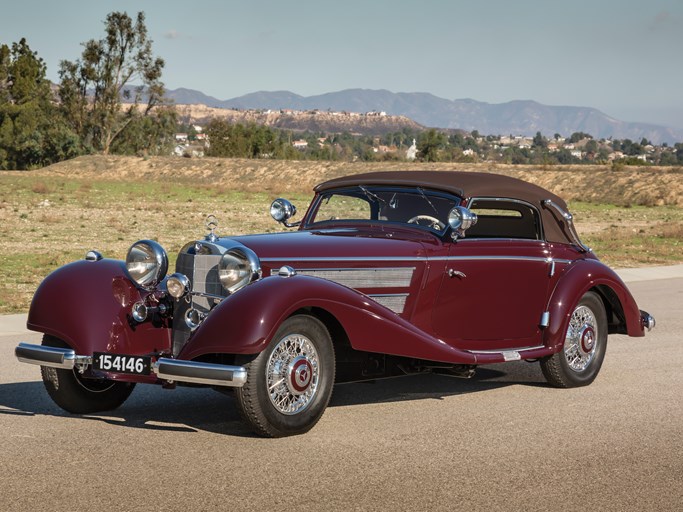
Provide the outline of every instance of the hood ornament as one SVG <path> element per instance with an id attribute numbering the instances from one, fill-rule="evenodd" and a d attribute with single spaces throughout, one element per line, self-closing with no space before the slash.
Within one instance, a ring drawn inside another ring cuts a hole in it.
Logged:
<path id="1" fill-rule="evenodd" d="M 205 238 L 207 241 L 214 242 L 218 241 L 218 237 L 215 233 L 216 227 L 217 229 L 218 223 L 217 219 L 214 214 L 209 214 L 206 219 L 206 227 L 209 231 Z"/>

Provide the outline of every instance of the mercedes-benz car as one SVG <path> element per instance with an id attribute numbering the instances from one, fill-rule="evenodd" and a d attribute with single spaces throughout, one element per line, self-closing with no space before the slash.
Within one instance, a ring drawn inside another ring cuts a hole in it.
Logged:
<path id="1" fill-rule="evenodd" d="M 20 361 L 40 365 L 47 393 L 64 410 L 78 414 L 110 410 L 122 405 L 138 382 L 169 387 L 186 384 L 234 391 L 235 403 L 245 421 L 260 435 L 274 437 L 305 433 L 319 421 L 327 406 L 335 384 L 428 372 L 471 378 L 478 366 L 522 360 L 539 363 L 549 385 L 565 388 L 589 385 L 597 376 L 606 353 L 608 334 L 617 333 L 639 337 L 654 326 L 654 317 L 639 309 L 623 281 L 580 241 L 565 202 L 547 190 L 507 176 L 474 172 L 409 171 L 356 174 L 318 184 L 308 209 L 298 219 L 296 207 L 284 199 L 276 199 L 269 210 L 274 219 L 292 230 L 275 233 L 227 237 L 218 236 L 215 219 L 208 219 L 209 233 L 184 245 L 169 276 L 167 252 L 154 240 L 135 241 L 124 260 L 104 259 L 96 250 L 48 275 L 35 293 L 28 317 L 28 328 L 45 334 L 41 345 L 20 343 L 15 352 Z"/>

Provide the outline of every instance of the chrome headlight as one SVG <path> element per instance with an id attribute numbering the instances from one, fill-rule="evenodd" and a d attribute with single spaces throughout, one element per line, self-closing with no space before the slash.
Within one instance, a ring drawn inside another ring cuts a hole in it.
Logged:
<path id="1" fill-rule="evenodd" d="M 230 294 L 235 292 L 249 283 L 260 278 L 262 273 L 259 260 L 255 253 L 246 247 L 235 247 L 228 250 L 222 257 L 218 266 L 219 279 L 224 289 Z"/>
<path id="2" fill-rule="evenodd" d="M 166 281 L 166 287 L 169 294 L 176 299 L 180 299 L 191 291 L 191 284 L 188 277 L 183 274 L 179 273 L 173 273 Z"/>
<path id="3" fill-rule="evenodd" d="M 461 206 L 456 206 L 449 212 L 448 221 L 451 228 L 455 231 L 459 231 L 463 232 L 477 223 L 477 215 L 466 208 Z"/>
<path id="4" fill-rule="evenodd" d="M 140 286 L 148 290 L 154 288 L 164 277 L 168 269 L 168 257 L 166 252 L 157 242 L 150 240 L 141 240 L 132 245 L 127 254 L 126 259 L 126 268 L 131 279 Z"/>
<path id="5" fill-rule="evenodd" d="M 285 223 L 292 217 L 296 214 L 296 207 L 291 203 L 287 200 L 282 198 L 278 198 L 271 203 L 270 212 L 273 219 L 280 223 Z"/>

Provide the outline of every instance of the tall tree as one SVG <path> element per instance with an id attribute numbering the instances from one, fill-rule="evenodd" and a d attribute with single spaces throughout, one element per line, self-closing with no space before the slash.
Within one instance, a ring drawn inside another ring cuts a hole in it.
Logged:
<path id="1" fill-rule="evenodd" d="M 419 135 L 417 146 L 421 159 L 428 162 L 436 162 L 440 160 L 440 151 L 446 147 L 448 141 L 446 136 L 444 133 L 432 128 Z"/>
<path id="2" fill-rule="evenodd" d="M 74 129 L 80 133 L 84 142 L 95 150 L 107 154 L 111 151 L 113 144 L 131 124 L 138 124 L 139 116 L 149 116 L 155 107 L 162 103 L 164 90 L 161 76 L 164 65 L 163 59 L 154 57 L 152 51 L 152 41 L 148 39 L 144 13 L 139 11 L 135 22 L 124 12 L 113 12 L 108 14 L 105 23 L 105 37 L 99 40 L 91 40 L 83 44 L 84 48 L 80 60 L 60 62 L 60 83 L 59 92 L 64 113 Z M 127 104 L 123 108 L 122 99 Z"/>
<path id="3" fill-rule="evenodd" d="M 79 146 L 77 136 L 67 127 L 55 106 L 50 84 L 45 77 L 46 69 L 44 61 L 33 52 L 24 38 L 17 43 L 13 43 L 11 47 L 0 44 L 0 169 L 25 169 L 41 166 L 78 155 Z"/>

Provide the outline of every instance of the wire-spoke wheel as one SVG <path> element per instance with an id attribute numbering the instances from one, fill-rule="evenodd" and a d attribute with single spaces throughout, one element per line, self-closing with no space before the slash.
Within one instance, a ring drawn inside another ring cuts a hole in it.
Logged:
<path id="1" fill-rule="evenodd" d="M 325 326 L 317 319 L 308 315 L 296 315 L 283 322 L 267 348 L 256 357 L 244 363 L 248 373 L 247 381 L 243 387 L 235 389 L 236 402 L 243 417 L 258 434 L 269 437 L 279 437 L 303 433 L 311 429 L 319 420 L 328 404 L 333 388 L 335 368 L 334 351 L 330 336 Z"/>
<path id="2" fill-rule="evenodd" d="M 291 334 L 282 339 L 271 352 L 266 369 L 266 377 L 270 400 L 274 407 L 284 415 L 293 415 L 299 413 L 309 406 L 317 391 L 319 380 L 319 361 L 317 352 L 311 341 L 306 337 L 300 334 Z"/>
<path id="3" fill-rule="evenodd" d="M 86 379 L 76 369 L 70 370 L 41 366 L 41 373 L 44 384 L 49 395 L 56 404 L 68 412 L 76 414 L 85 414 L 113 410 L 123 404 L 133 391 L 136 383 L 119 382 L 103 379 Z M 46 335 L 43 339 L 43 346 L 67 348 L 67 344 L 57 338 Z"/>
<path id="4" fill-rule="evenodd" d="M 546 379 L 551 385 L 564 388 L 581 386 L 590 384 L 597 376 L 605 356 L 607 340 L 607 320 L 604 306 L 600 297 L 595 292 L 587 292 L 581 299 L 573 311 L 569 321 L 562 350 L 541 360 L 541 367 Z"/>

